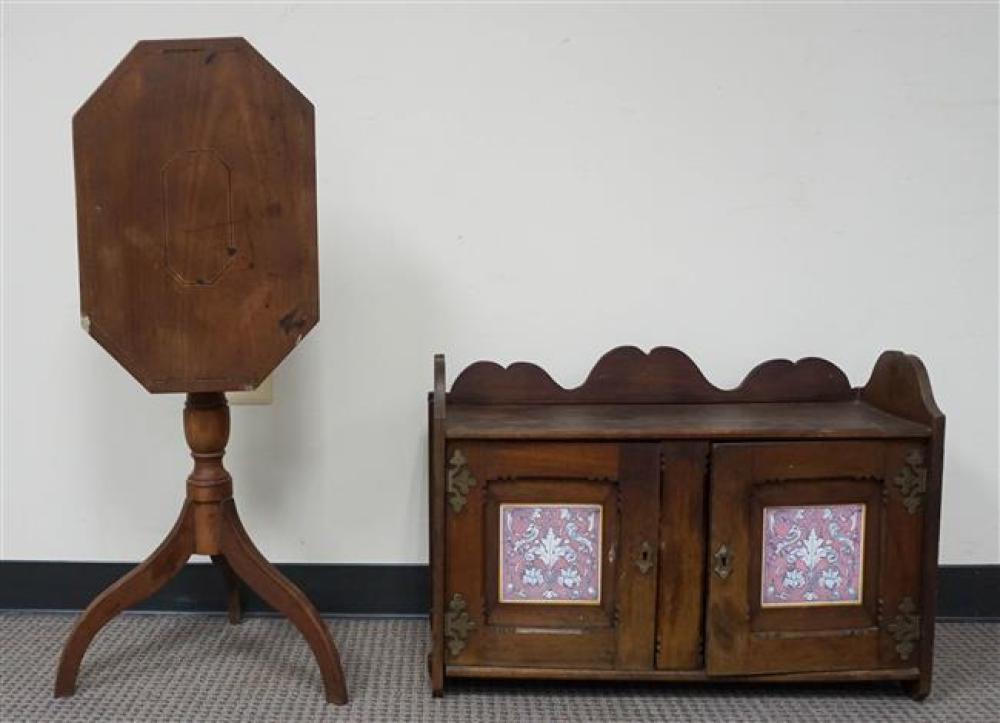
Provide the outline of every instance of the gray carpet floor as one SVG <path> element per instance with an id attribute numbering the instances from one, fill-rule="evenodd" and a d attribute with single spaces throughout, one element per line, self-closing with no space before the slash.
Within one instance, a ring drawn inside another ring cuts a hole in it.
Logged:
<path id="1" fill-rule="evenodd" d="M 76 695 L 65 700 L 51 698 L 56 661 L 74 618 L 67 614 L 0 613 L 0 717 L 5 721 L 372 721 L 509 721 L 528 722 L 641 721 L 837 721 L 991 721 L 1000 721 L 1000 624 L 958 623 L 939 625 L 934 692 L 926 702 L 914 703 L 894 684 L 768 686 L 457 681 L 449 685 L 445 699 L 431 698 L 426 675 L 427 623 L 422 620 L 376 619 L 329 619 L 342 656 L 352 701 L 345 708 L 325 705 L 319 676 L 307 646 L 289 623 L 277 617 L 253 617 L 238 626 L 229 626 L 220 615 L 126 614 L 111 622 L 95 641 L 83 662 Z"/>

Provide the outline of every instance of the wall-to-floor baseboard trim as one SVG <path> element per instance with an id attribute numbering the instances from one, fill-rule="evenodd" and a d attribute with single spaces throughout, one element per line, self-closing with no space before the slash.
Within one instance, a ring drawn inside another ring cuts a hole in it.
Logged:
<path id="1" fill-rule="evenodd" d="M 990 565 L 947 565 L 939 567 L 938 619 L 989 619 L 1000 620 L 1000 563 Z"/>
<path id="2" fill-rule="evenodd" d="M 393 615 L 424 615 L 429 609 L 430 591 L 428 565 L 302 564 L 278 564 L 278 569 L 303 590 L 323 614 Z M 134 563 L 55 562 L 44 561 L 0 561 L 0 609 L 80 610 L 87 606 L 96 595 L 133 567 Z M 138 610 L 195 612 L 224 610 L 226 597 L 223 579 L 219 570 L 206 563 L 190 563 L 157 594 L 136 606 Z M 255 596 L 247 593 L 246 608 L 248 612 L 270 610 Z"/>
<path id="3" fill-rule="evenodd" d="M 302 589 L 323 614 L 386 615 L 424 615 L 429 609 L 429 574 L 427 565 L 305 564 L 279 564 L 278 568 Z M 0 561 L 0 610 L 81 610 L 101 591 L 133 567 L 132 563 L 53 562 L 44 561 Z M 1000 619 L 1000 565 L 961 565 L 940 567 L 938 617 L 942 619 Z M 225 610 L 225 592 L 221 574 L 209 564 L 190 564 L 159 593 L 135 608 L 140 610 L 173 612 L 220 611 Z M 246 609 L 251 612 L 269 609 L 258 599 L 250 594 Z"/>

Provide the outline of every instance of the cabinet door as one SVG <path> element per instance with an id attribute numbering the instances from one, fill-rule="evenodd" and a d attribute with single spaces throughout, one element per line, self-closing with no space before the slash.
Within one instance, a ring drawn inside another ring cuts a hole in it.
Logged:
<path id="1" fill-rule="evenodd" d="M 900 442 L 804 442 L 714 445 L 712 454 L 707 665 L 710 674 L 764 673 L 909 668 L 917 665 L 921 572 L 922 494 L 926 476 L 922 446 Z"/>
<path id="2" fill-rule="evenodd" d="M 445 641 L 447 665 L 540 666 L 567 668 L 645 669 L 652 668 L 655 612 L 659 457 L 657 444 L 456 443 L 448 445 L 448 484 Z"/>

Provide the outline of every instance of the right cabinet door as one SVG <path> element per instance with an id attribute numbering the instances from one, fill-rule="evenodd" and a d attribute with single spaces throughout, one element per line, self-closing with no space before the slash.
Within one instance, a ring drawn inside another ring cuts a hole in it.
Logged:
<path id="1" fill-rule="evenodd" d="M 916 442 L 839 442 L 736 443 L 713 445 L 711 458 L 706 661 L 708 672 L 715 675 L 913 668 L 917 665 L 920 627 L 921 547 L 926 472 L 923 445 Z"/>

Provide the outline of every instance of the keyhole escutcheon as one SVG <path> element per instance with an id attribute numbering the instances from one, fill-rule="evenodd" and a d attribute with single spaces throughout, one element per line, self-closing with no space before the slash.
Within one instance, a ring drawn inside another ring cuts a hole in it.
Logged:
<path id="1" fill-rule="evenodd" d="M 732 570 L 733 554 L 726 544 L 722 544 L 715 553 L 714 558 L 714 573 L 721 579 L 727 579 Z"/>
<path id="2" fill-rule="evenodd" d="M 635 563 L 641 574 L 647 574 L 653 566 L 653 549 L 649 542 L 645 540 L 640 547 Z"/>

